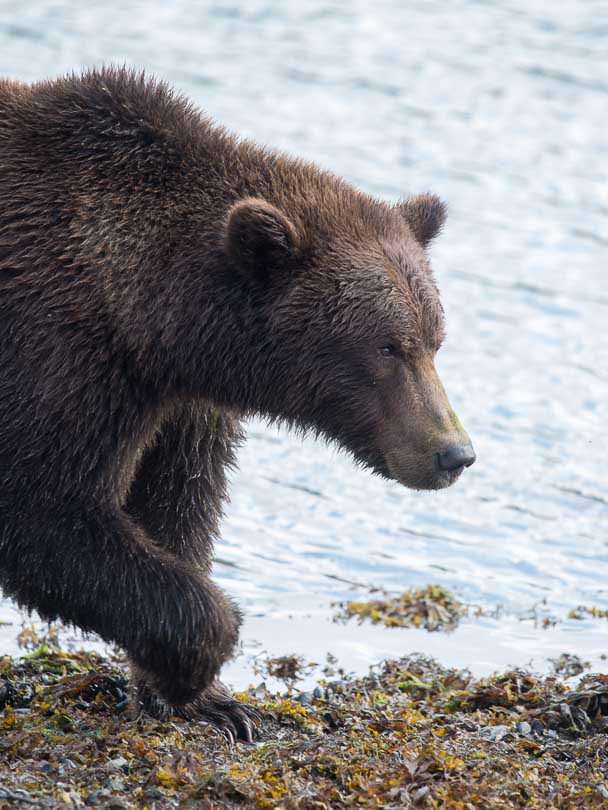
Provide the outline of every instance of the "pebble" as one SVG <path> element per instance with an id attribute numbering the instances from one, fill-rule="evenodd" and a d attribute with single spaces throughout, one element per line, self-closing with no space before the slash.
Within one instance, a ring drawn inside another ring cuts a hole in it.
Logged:
<path id="1" fill-rule="evenodd" d="M 525 721 L 517 723 L 517 729 L 520 734 L 524 735 L 528 735 L 532 732 L 532 728 L 531 724 Z"/>
<path id="2" fill-rule="evenodd" d="M 261 682 L 251 693 L 254 698 L 258 700 L 263 700 L 268 698 L 269 692 L 266 686 L 266 682 Z"/>
<path id="3" fill-rule="evenodd" d="M 111 794 L 108 790 L 98 789 L 89 794 L 85 799 L 83 803 L 87 806 L 94 806 L 100 804 L 105 801 L 109 798 Z"/>
<path id="4" fill-rule="evenodd" d="M 492 726 L 481 729 L 481 733 L 485 736 L 487 736 L 490 742 L 498 742 L 502 740 L 510 733 L 508 727 L 504 725 L 499 725 L 495 726 Z"/>
<path id="5" fill-rule="evenodd" d="M 121 770 L 126 773 L 129 768 L 128 761 L 124 757 L 120 756 L 116 758 L 111 760 L 106 763 L 106 769 L 113 771 Z"/>
<path id="6" fill-rule="evenodd" d="M 62 801 L 75 807 L 83 807 L 83 801 L 77 792 L 75 791 L 73 787 L 58 780 L 55 785 L 61 792 Z"/>
<path id="7" fill-rule="evenodd" d="M 412 797 L 414 803 L 419 803 L 426 799 L 430 792 L 430 788 L 428 786 L 424 786 L 415 791 Z"/>
<path id="8" fill-rule="evenodd" d="M 145 797 L 152 799 L 158 799 L 163 798 L 165 794 L 157 787 L 152 787 L 145 790 Z"/>

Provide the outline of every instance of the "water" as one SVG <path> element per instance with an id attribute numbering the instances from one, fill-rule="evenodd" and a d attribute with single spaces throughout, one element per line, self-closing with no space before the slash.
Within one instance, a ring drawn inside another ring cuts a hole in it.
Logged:
<path id="1" fill-rule="evenodd" d="M 548 658 L 574 651 L 600 670 L 607 640 L 606 622 L 568 620 L 568 610 L 582 603 L 608 608 L 608 444 L 606 433 L 608 410 L 608 148 L 605 136 L 608 106 L 608 4 L 604 2 L 473 2 L 337 2 L 159 3 L 98 3 L 77 8 L 71 2 L 0 3 L 0 73 L 29 81 L 108 61 L 143 66 L 173 83 L 231 129 L 322 163 L 373 193 L 390 199 L 429 188 L 450 202 L 451 215 L 444 235 L 433 248 L 433 259 L 446 310 L 449 336 L 437 363 L 455 408 L 473 438 L 479 459 L 454 488 L 440 493 L 414 493 L 375 479 L 321 444 L 298 440 L 254 422 L 233 483 L 232 500 L 217 553 L 216 576 L 245 608 L 244 652 L 226 674 L 235 685 L 250 679 L 247 658 L 265 649 L 272 654 L 299 653 L 317 662 L 333 651 L 347 668 L 362 672 L 381 657 L 419 650 L 482 674 L 513 663 L 546 669 Z M 430 582 L 442 583 L 464 599 L 499 615 L 467 620 L 450 635 L 332 623 L 332 602 L 366 595 L 350 583 L 377 584 L 396 591 Z M 5 601 L 0 616 L 14 624 L 0 628 L 1 652 L 13 652 L 21 616 Z M 547 630 L 524 616 L 544 599 L 542 610 L 561 620 Z"/>

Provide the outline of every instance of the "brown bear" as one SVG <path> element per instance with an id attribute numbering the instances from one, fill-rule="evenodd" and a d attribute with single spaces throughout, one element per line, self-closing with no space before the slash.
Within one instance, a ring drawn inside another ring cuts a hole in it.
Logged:
<path id="1" fill-rule="evenodd" d="M 425 249 L 444 223 L 445 207 L 435 196 L 423 194 L 394 205 L 379 201 L 314 165 L 235 138 L 161 83 L 122 69 L 106 69 L 31 85 L 0 81 L 0 580 L 4 593 L 48 619 L 60 618 L 124 647 L 130 657 L 136 705 L 157 716 L 175 713 L 216 723 L 229 737 L 251 739 L 255 717 L 216 680 L 221 666 L 234 653 L 241 618 L 237 607 L 210 579 L 211 554 L 226 496 L 226 472 L 235 462 L 243 418 L 255 414 L 320 434 L 349 451 L 357 462 L 408 487 L 431 489 L 449 486 L 476 456 L 450 405 L 432 363 L 443 338 L 443 313 Z"/>

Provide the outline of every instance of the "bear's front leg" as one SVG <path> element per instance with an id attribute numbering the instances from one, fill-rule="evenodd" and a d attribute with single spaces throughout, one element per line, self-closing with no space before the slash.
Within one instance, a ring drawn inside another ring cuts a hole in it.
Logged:
<path id="1" fill-rule="evenodd" d="M 138 672 L 145 672 L 147 688 L 164 704 L 179 710 L 198 699 L 210 687 L 215 695 L 217 675 L 222 665 L 232 656 L 237 642 L 240 617 L 237 609 L 204 572 L 154 544 L 130 517 L 117 508 L 96 505 L 85 508 L 67 504 L 61 511 L 39 510 L 31 503 L 29 515 L 19 513 L 15 521 L 5 521 L 0 538 L 0 579 L 6 594 L 13 597 L 23 606 L 36 609 L 43 618 L 74 624 L 124 648 Z"/>
<path id="2" fill-rule="evenodd" d="M 181 403 L 175 406 L 142 458 L 130 487 L 126 507 L 129 512 L 156 543 L 194 570 L 198 569 L 206 575 L 210 569 L 214 539 L 218 534 L 222 508 L 227 496 L 226 470 L 235 464 L 235 449 L 243 438 L 239 422 L 235 417 L 202 404 Z M 132 665 L 134 699 L 146 713 L 162 718 L 174 714 L 190 719 L 204 720 L 220 728 L 229 739 L 252 740 L 259 717 L 257 712 L 233 699 L 225 686 L 216 680 L 188 703 L 181 705 L 170 705 L 155 688 L 153 681 L 147 673 L 136 665 Z M 233 607 L 227 598 L 228 611 Z M 234 620 L 241 621 L 237 612 Z"/>
<path id="3" fill-rule="evenodd" d="M 255 709 L 234 699 L 226 686 L 217 680 L 204 689 L 191 701 L 182 705 L 171 704 L 164 700 L 154 688 L 150 686 L 147 673 L 131 662 L 131 694 L 133 704 L 150 716 L 160 719 L 166 719 L 172 715 L 186 719 L 204 721 L 219 729 L 231 743 L 239 740 L 251 743 L 256 733 L 257 726 L 261 718 L 260 713 Z"/>

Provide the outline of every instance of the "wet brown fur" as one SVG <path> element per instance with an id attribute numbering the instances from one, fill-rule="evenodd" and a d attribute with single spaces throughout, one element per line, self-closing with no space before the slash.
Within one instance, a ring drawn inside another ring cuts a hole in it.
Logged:
<path id="1" fill-rule="evenodd" d="M 5 593 L 50 619 L 59 617 L 125 647 L 132 661 L 143 706 L 158 714 L 180 706 L 185 716 L 223 717 L 234 733 L 247 736 L 248 719 L 214 680 L 235 649 L 240 621 L 238 609 L 209 579 L 211 553 L 226 496 L 226 475 L 242 437 L 240 420 L 252 412 L 324 435 L 378 473 L 417 487 L 443 486 L 429 462 L 440 443 L 460 435 L 431 362 L 443 335 L 443 315 L 424 249 L 446 218 L 443 204 L 428 194 L 394 206 L 369 197 L 326 170 L 230 136 L 165 85 L 124 70 L 108 69 L 28 86 L 0 81 L 0 578 Z M 379 353 L 388 343 L 395 350 L 389 359 Z"/>

